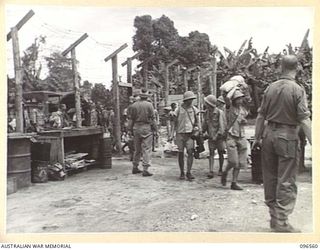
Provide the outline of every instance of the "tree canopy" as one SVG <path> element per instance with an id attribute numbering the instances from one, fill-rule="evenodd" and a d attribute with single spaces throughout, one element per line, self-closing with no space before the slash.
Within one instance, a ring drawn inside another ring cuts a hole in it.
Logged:
<path id="1" fill-rule="evenodd" d="M 60 52 L 55 52 L 50 55 L 51 56 L 44 58 L 47 62 L 48 71 L 48 75 L 46 79 L 48 90 L 55 91 L 72 91 L 73 89 L 73 73 L 72 69 L 71 60 L 70 59 L 63 56 L 62 56 Z"/>
<path id="2" fill-rule="evenodd" d="M 23 52 L 24 54 L 22 58 L 21 59 L 22 63 L 22 67 L 24 71 L 23 80 L 23 88 L 25 91 L 40 90 L 44 87 L 43 82 L 40 78 L 40 74 L 42 69 L 42 66 L 38 59 L 39 59 L 39 50 L 42 45 L 46 43 L 46 37 L 44 36 L 40 36 L 36 38 L 35 38 L 34 42 Z"/>

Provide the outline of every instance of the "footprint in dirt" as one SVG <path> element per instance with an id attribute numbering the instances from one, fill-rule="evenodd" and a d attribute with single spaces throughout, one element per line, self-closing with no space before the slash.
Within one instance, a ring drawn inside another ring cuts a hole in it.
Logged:
<path id="1" fill-rule="evenodd" d="M 73 198 L 58 200 L 60 201 L 55 201 L 50 204 L 50 206 L 56 207 L 59 208 L 65 208 L 73 206 L 77 203 L 81 201 L 82 201 L 82 197 L 71 197 Z"/>

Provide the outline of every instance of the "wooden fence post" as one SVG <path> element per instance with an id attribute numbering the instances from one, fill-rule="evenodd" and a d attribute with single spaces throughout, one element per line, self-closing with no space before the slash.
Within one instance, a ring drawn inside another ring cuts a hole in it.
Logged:
<path id="1" fill-rule="evenodd" d="M 23 91 L 22 87 L 23 81 L 23 70 L 21 65 L 20 52 L 19 45 L 18 32 L 22 27 L 34 14 L 33 10 L 30 10 L 15 26 L 11 28 L 11 30 L 7 35 L 7 41 L 9 41 L 12 37 L 13 55 L 14 62 L 15 82 L 15 90 L 16 90 L 15 94 L 16 128 L 16 132 L 24 133 L 23 108 L 22 102 L 23 98 Z"/>
<path id="2" fill-rule="evenodd" d="M 128 46 L 127 44 L 123 44 L 121 47 L 112 53 L 104 59 L 105 63 L 111 59 L 112 63 L 112 76 L 113 92 L 115 99 L 115 125 L 114 136 L 116 144 L 116 148 L 119 154 L 121 154 L 121 135 L 120 114 L 120 103 L 119 94 L 118 73 L 118 65 L 117 54 L 119 53 Z"/>
<path id="3" fill-rule="evenodd" d="M 13 46 L 14 61 L 15 83 L 15 99 L 16 121 L 16 132 L 24 133 L 23 122 L 23 112 L 22 97 L 23 91 L 22 87 L 23 81 L 23 70 L 21 66 L 20 54 L 18 36 L 18 31 L 16 27 L 12 27 L 14 28 L 11 28 L 11 34 Z"/>
<path id="4" fill-rule="evenodd" d="M 76 127 L 80 129 L 82 121 L 81 114 L 81 101 L 80 92 L 79 77 L 77 69 L 77 63 L 75 51 L 76 46 L 77 46 L 84 40 L 89 36 L 86 33 L 83 35 L 66 49 L 66 50 L 62 52 L 62 56 L 66 56 L 70 51 L 71 53 L 72 64 L 73 74 L 74 86 L 75 100 L 76 120 Z"/>

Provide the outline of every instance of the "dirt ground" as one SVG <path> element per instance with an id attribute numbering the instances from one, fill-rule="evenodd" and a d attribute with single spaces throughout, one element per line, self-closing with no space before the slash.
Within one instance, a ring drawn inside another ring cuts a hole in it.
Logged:
<path id="1" fill-rule="evenodd" d="M 131 165 L 128 155 L 113 159 L 112 169 L 105 169 L 95 168 L 70 176 L 63 181 L 50 182 L 41 184 L 34 184 L 15 193 L 7 196 L 7 233 L 40 233 L 73 232 L 270 232 L 268 212 L 263 200 L 263 185 L 252 184 L 250 167 L 240 171 L 239 183 L 245 189 L 241 191 L 234 191 L 230 189 L 231 172 L 228 177 L 228 183 L 226 187 L 222 187 L 220 183 L 220 177 L 216 176 L 212 179 L 207 179 L 208 159 L 204 158 L 194 161 L 193 173 L 197 179 L 191 182 L 178 180 L 179 172 L 176 157 L 167 155 L 162 159 L 159 150 L 154 155 L 150 171 L 154 174 L 151 178 L 131 174 Z M 291 223 L 305 232 L 313 232 L 312 189 L 312 182 L 311 171 L 301 173 L 298 177 L 298 198 L 294 212 L 290 217 Z M 311 163 L 307 168 L 311 170 Z"/>

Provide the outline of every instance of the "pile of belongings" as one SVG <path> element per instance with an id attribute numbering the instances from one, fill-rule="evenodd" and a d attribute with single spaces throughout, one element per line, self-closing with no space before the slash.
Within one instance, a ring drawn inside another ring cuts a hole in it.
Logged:
<path id="1" fill-rule="evenodd" d="M 65 164 L 66 170 L 71 170 L 83 168 L 87 166 L 87 160 L 83 159 L 89 154 L 87 153 L 72 153 L 65 156 Z M 91 161 L 90 163 L 92 163 Z"/>
<path id="2" fill-rule="evenodd" d="M 237 90 L 241 91 L 244 95 L 247 100 L 250 101 L 250 97 L 249 86 L 245 83 L 244 79 L 241 75 L 237 75 L 232 77 L 220 87 L 220 91 L 224 93 L 226 93 L 227 98 L 232 99 L 234 98 L 232 98 L 236 91 Z"/>
<path id="3" fill-rule="evenodd" d="M 55 163 L 54 165 L 50 165 L 48 168 L 48 172 L 47 172 L 49 180 L 58 181 L 64 180 L 66 174 L 65 174 L 63 166 L 59 163 Z"/>

